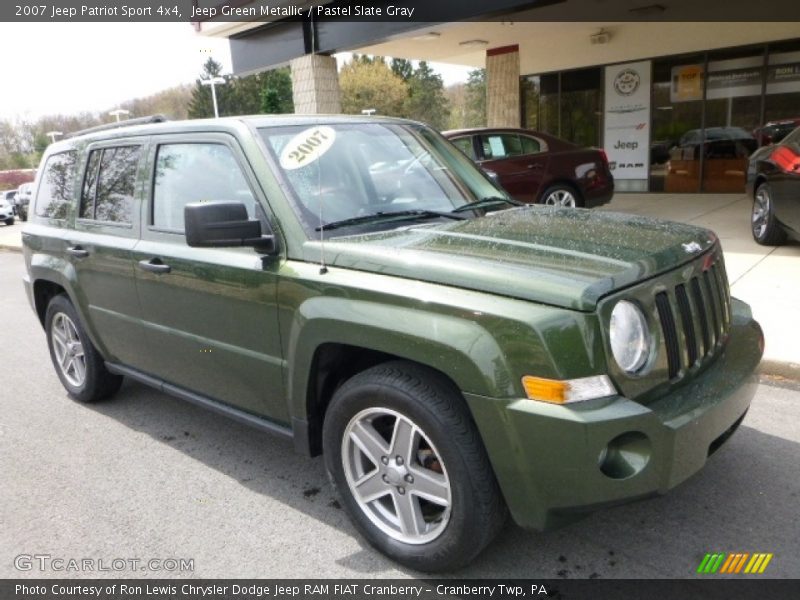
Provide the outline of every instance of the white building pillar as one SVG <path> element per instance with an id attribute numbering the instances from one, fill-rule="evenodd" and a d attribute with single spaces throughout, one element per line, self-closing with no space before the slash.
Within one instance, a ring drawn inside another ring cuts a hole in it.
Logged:
<path id="1" fill-rule="evenodd" d="M 516 128 L 521 126 L 520 87 L 520 70 L 519 49 L 518 45 L 490 48 L 486 51 L 487 113 L 487 127 L 507 127 Z"/>
<path id="2" fill-rule="evenodd" d="M 341 112 L 340 91 L 336 61 L 333 56 L 310 54 L 295 59 L 290 62 L 295 113 L 300 114 L 336 114 Z"/>

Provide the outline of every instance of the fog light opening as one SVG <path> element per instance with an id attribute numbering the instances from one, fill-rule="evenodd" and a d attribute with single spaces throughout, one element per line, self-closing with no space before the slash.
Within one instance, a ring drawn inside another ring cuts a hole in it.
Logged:
<path id="1" fill-rule="evenodd" d="M 652 451 L 652 445 L 648 437 L 643 432 L 626 432 L 611 440 L 607 446 L 602 449 L 598 457 L 599 468 L 603 474 L 612 479 L 626 479 L 634 476 L 642 472 L 649 462 Z"/>

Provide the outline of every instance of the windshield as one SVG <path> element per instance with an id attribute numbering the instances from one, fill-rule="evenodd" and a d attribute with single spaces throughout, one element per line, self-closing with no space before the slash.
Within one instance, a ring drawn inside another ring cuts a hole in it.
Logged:
<path id="1" fill-rule="evenodd" d="M 316 237 L 321 226 L 355 218 L 414 211 L 446 212 L 487 197 L 507 197 L 506 193 L 500 189 L 468 159 L 437 133 L 420 125 L 379 122 L 369 123 L 362 122 L 259 128 L 260 133 L 294 195 L 294 208 L 310 237 Z M 361 220 L 336 231 L 337 235 L 408 225 L 408 221 Z"/>

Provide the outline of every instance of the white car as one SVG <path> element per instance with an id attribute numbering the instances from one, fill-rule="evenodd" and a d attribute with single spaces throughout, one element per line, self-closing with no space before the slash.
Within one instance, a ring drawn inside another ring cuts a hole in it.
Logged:
<path id="1" fill-rule="evenodd" d="M 0 197 L 0 221 L 4 221 L 6 225 L 13 225 L 15 221 L 15 213 L 13 205 L 8 202 L 4 197 Z"/>

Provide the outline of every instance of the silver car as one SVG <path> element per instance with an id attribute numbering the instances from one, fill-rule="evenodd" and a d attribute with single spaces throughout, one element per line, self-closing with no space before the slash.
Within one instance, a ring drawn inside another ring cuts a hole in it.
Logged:
<path id="1" fill-rule="evenodd" d="M 0 195 L 0 221 L 4 221 L 6 225 L 13 225 L 15 221 L 15 211 L 14 207 L 5 197 L 5 195 Z"/>

